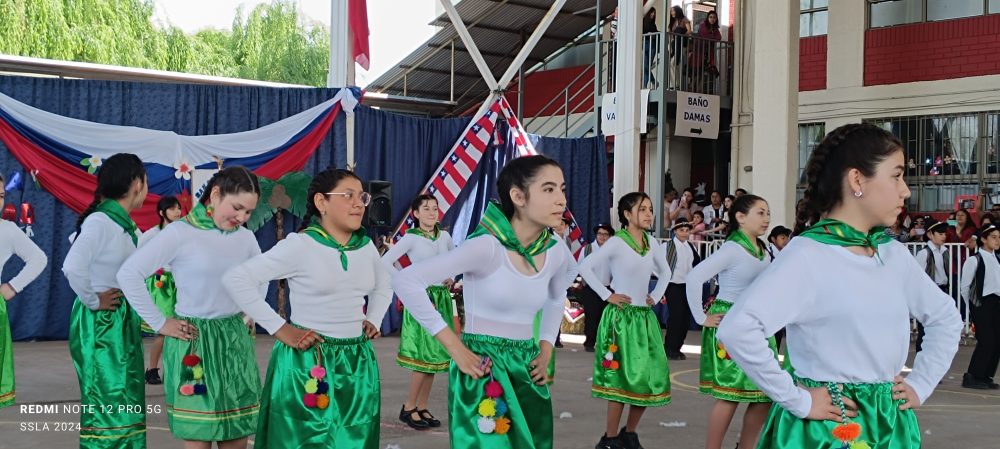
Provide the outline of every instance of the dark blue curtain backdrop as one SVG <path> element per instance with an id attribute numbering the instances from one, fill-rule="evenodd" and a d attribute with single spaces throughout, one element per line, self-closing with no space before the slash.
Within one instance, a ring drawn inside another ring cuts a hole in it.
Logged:
<path id="1" fill-rule="evenodd" d="M 408 211 L 410 201 L 422 190 L 427 181 L 434 173 L 469 122 L 470 118 L 430 119 L 406 116 L 360 106 L 356 113 L 355 136 L 356 171 L 364 179 L 378 179 L 393 182 L 393 224 L 398 224 Z M 557 160 L 563 168 L 566 179 L 569 205 L 588 239 L 593 239 L 591 229 L 595 224 L 609 222 L 607 164 L 603 138 L 565 139 L 529 136 L 539 152 Z M 442 224 L 449 229 L 454 229 L 463 203 L 467 200 L 475 201 L 472 217 L 480 217 L 486 201 L 496 197 L 495 180 L 504 164 L 513 157 L 515 151 L 508 127 L 501 122 L 499 131 L 500 141 L 491 143 L 472 177 L 480 188 L 479 195 L 470 199 L 473 180 L 456 200 L 459 206 L 451 207 Z M 383 334 L 400 328 L 401 316 L 394 302 L 382 325 Z M 470 232 L 479 222 L 475 219 L 466 225 Z M 380 232 L 393 232 L 394 228 Z"/>
<path id="2" fill-rule="evenodd" d="M 205 135 L 248 131 L 291 116 L 331 98 L 336 94 L 336 89 L 268 88 L 74 80 L 0 76 L 0 92 L 34 107 L 65 116 L 96 122 L 171 131 L 186 135 Z M 75 297 L 61 272 L 62 263 L 70 245 L 67 239 L 78 216 L 48 193 L 35 187 L 28 176 L 24 191 L 7 192 L 7 203 L 30 202 L 35 208 L 34 240 L 49 257 L 49 263 L 42 275 L 8 305 L 14 340 L 67 339 L 70 311 Z M 332 165 L 343 167 L 346 163 L 346 122 L 342 112 L 334 123 L 333 128 L 304 170 L 312 173 Z M 0 142 L 0 171 L 6 177 L 24 169 Z M 277 236 L 273 220 L 256 233 L 264 251 L 274 245 Z M 15 257 L 4 267 L 2 280 L 10 279 L 23 265 Z M 290 233 L 298 224 L 296 219 L 285 220 L 285 230 Z M 274 305 L 274 283 L 268 300 Z"/>

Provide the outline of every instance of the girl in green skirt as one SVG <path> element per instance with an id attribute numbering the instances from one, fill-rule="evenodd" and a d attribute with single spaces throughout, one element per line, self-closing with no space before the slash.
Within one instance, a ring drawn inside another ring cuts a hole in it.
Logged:
<path id="1" fill-rule="evenodd" d="M 380 377 L 371 340 L 379 336 L 378 327 L 392 299 L 389 273 L 382 265 L 376 248 L 360 223 L 371 198 L 356 175 L 347 170 L 327 169 L 314 177 L 308 191 L 307 212 L 302 230 L 285 238 L 268 251 L 230 270 L 222 282 L 243 310 L 277 338 L 271 354 L 262 395 L 261 415 L 255 439 L 256 449 L 306 448 L 347 449 L 379 449 Z M 287 279 L 290 291 L 291 322 L 287 322 L 272 309 L 256 291 L 276 279 Z"/>
<path id="2" fill-rule="evenodd" d="M 580 267 L 580 274 L 599 296 L 613 306 L 604 309 L 597 336 L 592 392 L 594 397 L 608 400 L 607 428 L 596 447 L 600 449 L 641 448 L 637 432 L 638 425 L 647 407 L 663 406 L 670 402 L 669 368 L 658 321 L 651 307 L 664 293 L 671 277 L 664 247 L 645 232 L 653 225 L 652 200 L 643 192 L 634 192 L 625 195 L 618 201 L 618 216 L 624 227 L 597 252 L 586 258 Z M 605 265 L 611 269 L 611 290 L 604 286 L 595 269 Z M 618 428 L 626 404 L 630 405 L 625 427 Z M 659 278 L 653 292 L 649 293 L 649 279 L 654 274 Z"/>
<path id="3" fill-rule="evenodd" d="M 176 286 L 169 267 L 163 267 L 155 274 L 146 279 L 146 285 L 154 303 L 166 318 L 175 318 L 174 310 L 176 302 Z M 140 236 L 139 243 L 140 247 L 158 234 L 164 226 L 180 219 L 183 214 L 179 200 L 173 196 L 164 196 L 157 202 L 157 213 L 159 217 L 159 224 L 149 229 Z M 159 363 L 163 349 L 164 337 L 158 334 L 154 337 L 149 358 L 149 367 L 145 373 L 146 384 L 156 385 L 163 383 L 159 373 Z M 144 321 L 141 325 L 143 333 L 151 334 L 156 332 Z"/>
<path id="4" fill-rule="evenodd" d="M 814 151 L 806 167 L 807 185 L 796 225 L 797 234 L 770 268 L 746 291 L 721 324 L 717 334 L 731 356 L 774 402 L 757 448 L 896 449 L 921 447 L 921 434 L 913 408 L 925 402 L 947 370 L 958 347 L 962 322 L 953 300 L 928 277 L 904 245 L 892 240 L 884 231 L 900 213 L 910 193 L 902 174 L 906 171 L 902 144 L 891 133 L 871 125 L 851 124 L 832 131 Z M 782 370 L 763 339 L 785 326 L 787 330 L 787 350 L 794 368 L 794 375 Z M 924 324 L 926 333 L 921 350 L 905 380 L 901 375 L 908 354 L 911 316 Z"/>
<path id="5" fill-rule="evenodd" d="M 128 214 L 141 206 L 147 195 L 146 171 L 141 160 L 133 154 L 117 154 L 104 160 L 98 174 L 94 200 L 80 216 L 75 237 L 63 265 L 63 272 L 78 298 L 72 309 L 69 336 L 70 352 L 77 372 L 84 411 L 81 415 L 80 448 L 146 448 L 145 403 L 145 387 L 143 381 L 143 352 L 139 318 L 134 311 L 131 297 L 126 303 L 115 274 L 136 249 L 139 230 Z"/>
<path id="6" fill-rule="evenodd" d="M 447 372 L 451 359 L 444 347 L 421 327 L 408 311 L 404 309 L 399 351 L 396 360 L 398 365 L 411 371 L 411 382 L 408 396 L 400 411 L 399 419 L 412 428 L 419 430 L 440 426 L 441 422 L 426 409 L 435 374 Z M 394 264 L 405 255 L 412 264 L 449 252 L 454 247 L 450 234 L 439 227 L 439 211 L 437 198 L 425 194 L 417 197 L 411 204 L 411 213 L 418 222 L 381 258 L 392 274 L 396 272 Z M 453 330 L 453 308 L 450 288 L 455 280 L 448 278 L 439 284 L 428 287 L 428 294 L 437 310 Z"/>
<path id="7" fill-rule="evenodd" d="M 740 435 L 739 447 L 749 448 L 754 446 L 772 401 L 752 382 L 730 357 L 724 345 L 716 340 L 716 329 L 734 303 L 739 301 L 741 294 L 771 262 L 761 237 L 767 232 L 770 220 L 770 212 L 766 201 L 756 195 L 743 195 L 735 201 L 729 212 L 730 231 L 724 245 L 689 272 L 686 286 L 689 305 L 695 320 L 703 326 L 701 351 L 700 392 L 714 397 L 716 401 L 710 412 L 706 448 L 717 449 L 721 447 L 727 430 L 740 403 L 748 403 Z M 718 274 L 719 292 L 709 306 L 706 314 L 701 303 L 703 284 Z M 773 337 L 767 337 L 767 343 L 777 357 Z"/>
<path id="8" fill-rule="evenodd" d="M 254 234 L 241 226 L 250 216 L 258 202 L 260 187 L 256 176 L 244 167 L 234 166 L 219 171 L 211 178 L 200 201 L 184 219 L 166 226 L 158 235 L 137 251 L 119 271 L 118 278 L 123 290 L 132 298 L 137 312 L 154 330 L 165 336 L 163 363 L 165 399 L 170 430 L 177 439 L 185 440 L 185 447 L 208 449 L 215 441 L 221 449 L 239 449 L 247 447 L 247 438 L 257 427 L 260 386 L 259 371 L 254 354 L 253 323 L 245 320 L 234 299 L 221 285 L 222 276 L 230 268 L 261 253 Z M 146 287 L 146 279 L 165 266 L 171 267 L 177 286 L 176 318 L 167 318 L 153 301 Z M 266 288 L 256 290 L 256 296 L 265 296 Z"/>
<path id="9" fill-rule="evenodd" d="M 6 302 L 11 300 L 31 282 L 40 275 L 47 265 L 47 257 L 41 249 L 13 222 L 5 220 L 0 220 L 0 271 L 12 255 L 16 255 L 26 264 L 15 277 L 0 285 L 0 408 L 13 405 L 15 401 L 15 389 L 12 340 Z M 3 176 L 0 174 L 0 209 L 4 207 L 5 191 Z"/>
<path id="10" fill-rule="evenodd" d="M 553 445 L 553 421 L 547 369 L 561 320 L 566 291 L 576 273 L 574 260 L 566 245 L 558 244 L 549 228 L 557 226 L 566 208 L 565 185 L 562 171 L 556 162 L 544 156 L 527 156 L 512 160 L 502 170 L 496 183 L 500 203 L 489 203 L 478 227 L 462 245 L 450 252 L 410 266 L 394 276 L 393 287 L 414 318 L 445 347 L 453 360 L 449 370 L 449 424 L 451 448 L 551 449 Z M 464 274 L 465 321 L 464 334 L 459 338 L 434 306 L 426 288 L 459 274 Z M 534 316 L 542 310 L 538 343 L 533 337 Z"/>

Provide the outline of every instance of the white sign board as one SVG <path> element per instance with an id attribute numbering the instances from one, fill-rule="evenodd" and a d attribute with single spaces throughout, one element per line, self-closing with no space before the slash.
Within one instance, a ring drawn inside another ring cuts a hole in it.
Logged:
<path id="1" fill-rule="evenodd" d="M 601 131 L 603 135 L 608 136 L 622 134 L 624 131 L 622 121 L 618 119 L 618 114 L 616 102 L 617 98 L 616 93 L 607 93 L 602 98 L 602 108 Z M 647 132 L 648 122 L 647 120 L 649 89 L 644 89 L 640 91 L 640 114 L 636 119 L 638 127 L 641 133 Z"/>
<path id="2" fill-rule="evenodd" d="M 211 178 L 215 173 L 219 171 L 218 169 L 193 169 L 191 175 L 191 189 L 194 201 L 197 202 L 204 193 L 204 189 Z"/>
<path id="3" fill-rule="evenodd" d="M 719 131 L 720 109 L 720 97 L 715 95 L 701 94 L 678 91 L 676 112 L 675 135 L 709 139 L 717 139 Z"/>

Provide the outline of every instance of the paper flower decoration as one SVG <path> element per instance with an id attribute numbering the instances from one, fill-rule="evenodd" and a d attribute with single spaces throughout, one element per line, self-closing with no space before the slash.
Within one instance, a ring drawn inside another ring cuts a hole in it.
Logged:
<path id="1" fill-rule="evenodd" d="M 88 173 L 93 174 L 99 169 L 102 164 L 102 159 L 96 156 L 92 156 L 87 158 L 82 159 L 80 163 L 82 166 L 87 167 Z"/>
<path id="2" fill-rule="evenodd" d="M 174 166 L 175 170 L 175 178 L 178 179 L 190 180 L 194 167 L 186 162 L 179 162 Z"/>

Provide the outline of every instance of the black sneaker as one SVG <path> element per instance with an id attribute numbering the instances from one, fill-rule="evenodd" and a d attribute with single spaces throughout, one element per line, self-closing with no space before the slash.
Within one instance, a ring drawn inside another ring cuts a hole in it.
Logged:
<path id="1" fill-rule="evenodd" d="M 623 443 L 624 449 L 644 449 L 639 442 L 638 436 L 636 432 L 627 432 L 624 427 L 620 430 L 619 437 Z"/>
<path id="2" fill-rule="evenodd" d="M 145 380 L 147 384 L 154 385 L 158 385 L 162 384 L 162 380 L 159 374 L 159 368 L 152 368 L 145 371 Z"/>
<path id="3" fill-rule="evenodd" d="M 601 438 L 599 442 L 595 447 L 595 449 L 625 449 L 626 447 L 623 443 L 621 439 L 621 435 L 611 438 L 610 438 L 605 434 Z"/>
<path id="4" fill-rule="evenodd" d="M 991 388 L 988 383 L 974 378 L 971 374 L 965 373 L 963 377 L 962 386 L 963 388 L 967 388 L 981 390 L 987 390 Z"/>
<path id="5" fill-rule="evenodd" d="M 988 378 L 985 383 L 986 383 L 989 388 L 995 390 L 1000 389 L 1000 384 L 995 383 L 993 379 L 994 378 Z"/>

